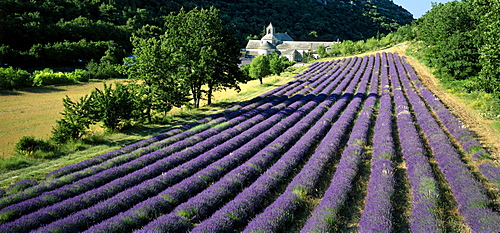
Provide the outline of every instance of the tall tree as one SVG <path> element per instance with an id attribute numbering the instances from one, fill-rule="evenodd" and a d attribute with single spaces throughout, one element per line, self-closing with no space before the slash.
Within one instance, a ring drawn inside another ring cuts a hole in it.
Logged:
<path id="1" fill-rule="evenodd" d="M 418 26 L 418 38 L 423 41 L 427 46 L 426 56 L 432 66 L 444 77 L 460 80 L 466 79 L 477 74 L 480 69 L 478 62 L 479 53 L 473 39 L 475 36 L 473 32 L 476 26 L 476 22 L 472 16 L 472 9 L 468 1 L 458 2 L 454 1 L 443 4 L 435 4 L 432 9 L 419 19 Z"/>
<path id="2" fill-rule="evenodd" d="M 240 71 L 238 67 L 240 53 L 237 41 L 231 33 L 224 27 L 222 22 L 218 15 L 220 11 L 212 7 L 208 9 L 201 9 L 195 8 L 187 13 L 183 8 L 178 14 L 170 14 L 165 19 L 165 34 L 160 37 L 164 42 L 165 50 L 172 51 L 172 55 L 169 59 L 169 63 L 173 64 L 177 68 L 171 72 L 178 80 L 189 87 L 191 92 L 195 107 L 198 107 L 205 91 L 210 103 L 212 94 L 215 89 L 233 88 L 238 89 L 238 82 L 246 82 L 245 78 Z M 208 85 L 208 91 L 202 89 L 203 85 Z"/>
<path id="3" fill-rule="evenodd" d="M 164 29 L 148 26 L 143 28 L 133 37 L 134 53 L 136 57 L 136 64 L 127 69 L 130 76 L 137 79 L 144 80 L 151 93 L 151 100 L 159 99 L 163 101 L 162 106 L 179 106 L 186 103 L 190 94 L 196 108 L 200 107 L 200 101 L 206 93 L 210 104 L 213 91 L 219 89 L 230 88 L 239 89 L 238 83 L 247 81 L 238 68 L 239 58 L 239 47 L 236 39 L 223 25 L 218 15 L 218 10 L 213 7 L 209 9 L 201 9 L 195 8 L 187 13 L 183 8 L 176 14 L 172 13 L 165 17 Z"/>
<path id="4" fill-rule="evenodd" d="M 175 107 L 180 107 L 188 101 L 189 89 L 184 86 L 183 83 L 178 80 L 173 72 L 179 67 L 169 61 L 174 55 L 175 51 L 167 50 L 165 44 L 159 33 L 160 29 L 157 27 L 145 26 L 137 34 L 132 37 L 132 43 L 134 47 L 133 51 L 134 57 L 133 62 L 128 62 L 132 65 L 125 65 L 125 72 L 130 78 L 135 80 L 139 83 L 138 87 L 142 87 L 141 92 L 145 100 L 143 108 L 149 121 L 151 121 L 152 115 L 152 111 L 166 112 Z"/>

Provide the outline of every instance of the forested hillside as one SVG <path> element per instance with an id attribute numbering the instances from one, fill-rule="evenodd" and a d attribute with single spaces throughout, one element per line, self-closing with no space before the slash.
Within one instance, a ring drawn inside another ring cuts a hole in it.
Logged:
<path id="1" fill-rule="evenodd" d="M 478 99 L 486 99 L 487 104 L 483 110 L 494 111 L 492 115 L 498 118 L 500 111 L 494 104 L 496 101 L 497 107 L 500 100 L 500 39 L 500 0 L 464 0 L 451 2 L 444 4 L 435 4 L 432 9 L 414 23 L 418 35 L 417 39 L 422 45 L 420 51 L 428 65 L 434 69 L 437 77 L 452 91 L 472 93 L 480 93 Z"/>
<path id="2" fill-rule="evenodd" d="M 98 61 L 104 54 L 118 62 L 133 49 L 130 40 L 131 35 L 145 25 L 163 26 L 164 21 L 163 17 L 184 7 L 186 9 L 215 7 L 220 10 L 220 16 L 227 28 L 231 30 L 243 46 L 248 36 L 260 36 L 268 22 L 272 22 L 283 32 L 288 32 L 295 40 L 355 40 L 364 39 L 396 30 L 400 26 L 410 23 L 414 18 L 408 11 L 388 0 L 368 1 L 358 0 L 350 1 L 328 0 L 285 0 L 267 1 L 253 0 L 238 2 L 219 0 L 215 1 L 197 0 L 190 1 L 172 0 L 167 1 L 109 0 L 46 0 L 34 1 L 4 0 L 0 6 L 0 65 L 24 68 L 56 66 L 83 66 L 92 59 Z"/>

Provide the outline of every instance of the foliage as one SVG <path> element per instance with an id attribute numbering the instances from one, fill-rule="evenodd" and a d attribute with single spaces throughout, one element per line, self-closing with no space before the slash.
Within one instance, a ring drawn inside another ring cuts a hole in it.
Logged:
<path id="1" fill-rule="evenodd" d="M 239 49 L 236 41 L 229 31 L 223 27 L 222 23 L 218 16 L 218 11 L 214 8 L 200 10 L 196 8 L 188 12 L 182 9 L 178 14 L 171 14 L 165 17 L 165 24 L 163 29 L 149 26 L 142 28 L 133 38 L 135 64 L 126 67 L 125 72 L 133 79 L 140 80 L 146 84 L 144 94 L 150 100 L 150 109 L 167 112 L 173 107 L 180 107 L 189 101 L 189 95 L 191 95 L 195 108 L 199 107 L 203 94 L 207 91 L 207 96 L 210 100 L 213 91 L 228 88 L 238 89 L 238 83 L 247 81 L 238 68 L 239 59 Z M 201 89 L 205 84 L 209 87 L 208 91 Z"/>
<path id="2" fill-rule="evenodd" d="M 136 89 L 134 85 L 124 85 L 120 83 L 115 83 L 115 88 L 111 85 L 104 84 L 104 89 L 102 90 L 96 88 L 90 94 L 80 98 L 79 101 L 72 101 L 67 95 L 63 100 L 64 109 L 62 113 L 63 118 L 57 121 L 57 125 L 52 129 L 52 140 L 58 143 L 64 143 L 70 140 L 76 140 L 80 139 L 87 134 L 91 125 L 102 122 L 104 127 L 109 131 L 119 130 L 128 124 L 132 120 L 144 117 L 142 113 L 141 97 Z"/>
<path id="3" fill-rule="evenodd" d="M 57 84 L 72 83 L 76 82 L 76 80 L 71 74 L 67 73 L 59 72 L 54 72 L 51 68 L 47 68 L 43 70 L 38 70 L 33 72 L 34 77 L 33 80 L 33 85 L 35 86 L 39 86 Z"/>
<path id="4" fill-rule="evenodd" d="M 479 63 L 481 66 L 481 70 L 479 74 L 479 78 L 477 80 L 477 89 L 492 93 L 500 93 L 500 42 L 498 39 L 500 36 L 500 3 L 496 0 L 475 0 L 471 3 L 474 10 L 474 16 L 478 22 L 477 28 L 473 33 L 476 35 L 483 35 L 477 40 L 480 40 L 479 55 Z"/>
<path id="5" fill-rule="evenodd" d="M 115 83 L 116 86 L 113 90 L 112 85 L 108 86 L 104 83 L 104 89 L 100 90 L 96 88 L 91 94 L 91 100 L 95 103 L 92 104 L 94 115 L 94 121 L 102 121 L 106 129 L 113 131 L 121 128 L 129 120 L 137 118 L 141 116 L 139 107 L 136 99 L 135 92 L 131 87 L 133 86 L 124 85 L 120 83 Z"/>
<path id="6" fill-rule="evenodd" d="M 116 64 L 113 64 L 108 61 L 105 60 L 98 63 L 93 60 L 91 60 L 88 64 L 87 62 L 86 69 L 87 69 L 90 76 L 95 79 L 119 79 L 126 78 L 126 74 L 125 76 L 121 71 L 121 66 Z"/>
<path id="7" fill-rule="evenodd" d="M 170 56 L 169 52 L 162 49 L 163 43 L 160 38 L 152 36 L 145 36 L 143 37 L 135 36 L 132 38 L 134 47 L 133 51 L 136 63 L 125 67 L 124 73 L 128 74 L 128 78 L 136 80 L 144 85 L 139 89 L 147 104 L 146 112 L 150 120 L 152 111 L 167 112 L 174 107 L 179 107 L 188 101 L 189 89 L 177 81 L 175 77 L 168 74 L 176 68 L 164 60 Z"/>
<path id="8" fill-rule="evenodd" d="M 435 4 L 432 9 L 423 16 L 415 25 L 419 40 L 423 41 L 425 46 L 424 53 L 427 64 L 433 68 L 438 78 L 445 82 L 454 83 L 458 80 L 463 80 L 462 88 L 469 92 L 482 91 L 494 94 L 500 98 L 500 52 L 500 43 L 497 39 L 500 35 L 499 25 L 500 5 L 497 0 L 472 0 L 470 1 L 456 1 L 443 4 Z"/>
<path id="9" fill-rule="evenodd" d="M 395 45 L 402 42 L 414 40 L 416 37 L 415 28 L 409 25 L 401 27 L 396 31 L 383 36 L 379 34 L 375 37 L 370 38 L 366 40 L 353 41 L 349 40 L 343 41 L 340 43 L 333 43 L 328 51 L 322 46 L 318 46 L 318 54 L 320 57 L 339 56 L 347 56 L 375 50 Z"/>
<path id="10" fill-rule="evenodd" d="M 181 84 L 189 87 L 191 92 L 194 103 L 194 107 L 199 108 L 202 95 L 202 86 L 208 84 L 210 93 L 208 97 L 211 98 L 211 93 L 215 87 L 231 88 L 238 89 L 238 82 L 246 82 L 239 70 L 237 65 L 239 62 L 239 48 L 236 40 L 231 34 L 223 25 L 219 16 L 219 10 L 212 7 L 209 9 L 203 9 L 199 10 L 196 8 L 188 12 L 183 9 L 177 14 L 171 14 L 165 18 L 165 34 L 159 37 L 164 41 L 164 49 L 172 52 L 170 59 L 165 60 L 177 68 L 168 74 L 178 79 Z M 194 32 L 196 36 L 192 37 Z"/>
<path id="11" fill-rule="evenodd" d="M 29 158 L 22 156 L 14 156 L 12 157 L 11 157 L 0 160 L 0 170 L 6 171 L 11 170 L 16 170 L 21 168 L 30 166 L 35 163 L 35 159 Z"/>
<path id="12" fill-rule="evenodd" d="M 52 129 L 52 135 L 51 139 L 58 143 L 63 143 L 69 140 L 75 140 L 80 138 L 85 135 L 91 124 L 93 124 L 97 114 L 93 105 L 93 100 L 88 95 L 84 95 L 86 96 L 80 98 L 79 101 L 73 101 L 67 96 L 63 99 L 63 103 L 64 109 L 62 113 L 63 117 L 62 119 L 58 120 L 56 125 Z"/>
<path id="13" fill-rule="evenodd" d="M 286 68 L 295 64 L 295 61 L 290 61 L 285 57 L 280 57 L 278 53 L 274 52 L 266 55 L 260 55 L 252 59 L 252 62 L 246 65 L 243 65 L 241 69 L 243 73 L 253 79 L 259 79 L 260 83 L 263 84 L 262 78 L 266 76 L 271 74 L 280 75 Z"/>
<path id="14" fill-rule="evenodd" d="M 35 138 L 36 137 L 30 136 L 24 136 L 16 143 L 16 147 L 15 148 L 18 153 L 26 155 L 29 155 L 38 150 L 46 151 L 50 151 L 54 149 L 54 146 L 48 142 L 44 140 Z"/>
<path id="15" fill-rule="evenodd" d="M 79 69 L 75 69 L 74 71 L 68 74 L 70 77 L 71 78 L 78 82 L 88 82 L 89 80 L 89 72 L 87 70 Z"/>
<path id="16" fill-rule="evenodd" d="M 33 82 L 32 78 L 28 72 L 23 70 L 17 69 L 15 69 L 11 67 L 5 68 L 1 68 L 0 66 L 0 88 L 9 90 L 22 87 L 32 86 Z"/>
<path id="17" fill-rule="evenodd" d="M 249 65 L 249 74 L 251 78 L 255 79 L 259 79 L 261 85 L 262 84 L 263 84 L 262 78 L 270 74 L 272 74 L 271 73 L 268 56 L 264 55 L 260 55 L 256 57 L 255 57 Z"/>
<path id="18" fill-rule="evenodd" d="M 113 41 L 128 53 L 132 51 L 131 35 L 137 30 L 147 25 L 162 27 L 164 23 L 164 16 L 182 9 L 190 10 L 196 7 L 207 9 L 212 6 L 220 10 L 219 14 L 224 26 L 230 29 L 237 39 L 240 47 L 244 46 L 249 36 L 262 33 L 262 26 L 275 21 L 296 40 L 358 40 L 374 36 L 379 32 L 385 34 L 411 22 L 413 18 L 409 12 L 390 1 L 329 1 L 323 5 L 320 1 L 299 0 L 295 1 L 286 0 L 266 1 L 252 0 L 241 2 L 195 0 L 191 1 L 172 0 L 162 1 L 157 0 L 149 1 L 130 0 L 126 1 L 103 1 L 47 0 L 33 1 L 3 0 L 0 6 L 0 43 L 6 50 L 0 50 L 0 55 L 4 52 L 10 55 L 0 56 L 0 63 L 25 68 L 36 66 L 84 66 L 92 59 L 98 61 L 105 53 L 107 49 L 106 43 Z"/>
<path id="19" fill-rule="evenodd" d="M 419 20 L 418 39 L 422 40 L 429 47 L 426 51 L 426 56 L 431 66 L 436 68 L 440 75 L 445 76 L 449 76 L 459 80 L 468 78 L 478 73 L 480 69 L 477 65 L 479 54 L 473 39 L 473 31 L 475 24 L 470 12 L 472 10 L 467 2 L 452 2 L 445 4 L 436 4 L 432 9 Z"/>

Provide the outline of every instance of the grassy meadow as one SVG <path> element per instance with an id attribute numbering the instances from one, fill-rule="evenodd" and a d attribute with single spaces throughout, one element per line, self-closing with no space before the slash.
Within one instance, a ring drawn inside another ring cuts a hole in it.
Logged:
<path id="1" fill-rule="evenodd" d="M 66 95 L 73 99 L 77 99 L 89 93 L 95 88 L 103 88 L 103 82 L 90 82 L 77 84 L 26 88 L 16 91 L 2 91 L 0 95 L 0 156 L 3 158 L 8 157 L 13 155 L 15 145 L 22 136 L 34 136 L 38 138 L 46 139 L 50 137 L 52 127 L 56 125 L 56 120 L 61 118 L 60 112 L 62 112 L 64 108 L 62 104 L 62 100 Z"/>

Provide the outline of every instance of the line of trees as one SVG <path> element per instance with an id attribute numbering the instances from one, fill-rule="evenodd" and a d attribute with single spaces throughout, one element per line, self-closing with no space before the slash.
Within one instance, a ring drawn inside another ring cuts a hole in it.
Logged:
<path id="1" fill-rule="evenodd" d="M 469 91 L 482 91 L 495 94 L 500 99 L 500 39 L 500 2 L 496 0 L 464 0 L 445 3 L 434 4 L 432 9 L 414 23 L 418 34 L 417 39 L 425 44 L 423 51 L 428 65 L 434 68 L 439 78 L 449 82 L 455 82 L 457 87 L 461 87 Z"/>

